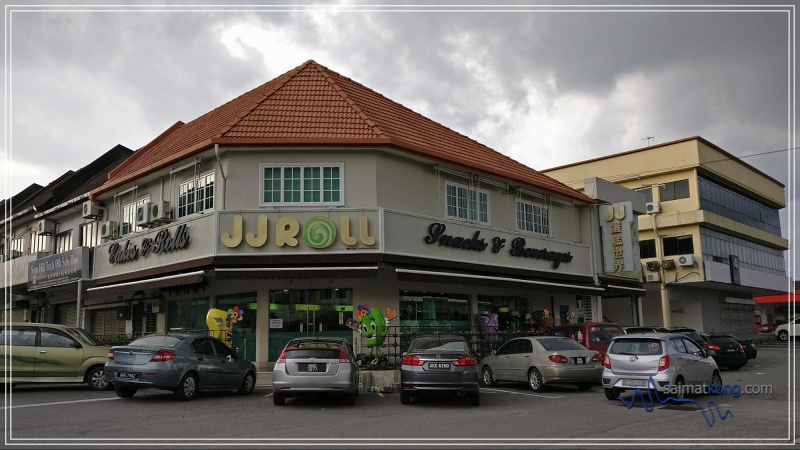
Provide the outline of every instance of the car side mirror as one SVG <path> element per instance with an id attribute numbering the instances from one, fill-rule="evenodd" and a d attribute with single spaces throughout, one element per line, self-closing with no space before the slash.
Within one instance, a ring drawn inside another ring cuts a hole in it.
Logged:
<path id="1" fill-rule="evenodd" d="M 704 350 L 704 355 L 707 357 L 712 356 L 712 357 L 717 353 L 712 349 L 708 349 Z"/>
<path id="2" fill-rule="evenodd" d="M 492 349 L 490 353 L 493 355 L 496 355 L 497 353 L 498 352 L 494 349 Z"/>
<path id="3" fill-rule="evenodd" d="M 75 341 L 70 341 L 70 346 L 74 348 L 78 349 L 82 348 L 82 346 L 79 342 Z"/>

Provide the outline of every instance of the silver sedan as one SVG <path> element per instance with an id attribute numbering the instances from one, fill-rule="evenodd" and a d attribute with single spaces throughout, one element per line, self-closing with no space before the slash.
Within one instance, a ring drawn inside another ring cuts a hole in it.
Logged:
<path id="1" fill-rule="evenodd" d="M 123 346 L 113 346 L 108 353 L 108 360 L 105 366 L 106 379 L 112 383 L 118 396 L 124 398 L 132 397 L 139 389 L 146 388 L 164 389 L 173 391 L 179 400 L 192 400 L 198 390 L 233 389 L 244 395 L 251 394 L 255 386 L 256 378 L 256 369 L 253 363 L 241 358 L 222 342 L 208 335 L 177 333 L 148 335 Z"/>
<path id="2" fill-rule="evenodd" d="M 484 384 L 490 387 L 499 381 L 527 382 L 532 390 L 538 392 L 544 389 L 545 385 L 552 383 L 563 383 L 576 384 L 580 390 L 589 390 L 594 383 L 599 383 L 603 369 L 602 362 L 597 351 L 587 349 L 573 340 L 565 337 L 549 336 L 531 336 L 513 339 L 507 342 L 494 353 L 481 360 L 479 368 Z"/>

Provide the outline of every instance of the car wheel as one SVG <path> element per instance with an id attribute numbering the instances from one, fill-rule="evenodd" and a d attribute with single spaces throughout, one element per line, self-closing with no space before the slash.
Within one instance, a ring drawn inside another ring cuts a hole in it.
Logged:
<path id="1" fill-rule="evenodd" d="M 607 399 L 610 400 L 615 400 L 620 396 L 621 392 L 619 389 L 607 388 L 605 390 L 604 388 L 604 393 Z"/>
<path id="2" fill-rule="evenodd" d="M 401 404 L 410 404 L 411 402 L 411 396 L 410 392 L 402 391 L 401 394 L 400 398 L 401 400 Z"/>
<path id="3" fill-rule="evenodd" d="M 715 387 L 720 386 L 722 386 L 722 380 L 720 375 L 718 371 L 715 370 L 712 375 L 711 380 L 711 386 Z"/>
<path id="4" fill-rule="evenodd" d="M 285 396 L 280 394 L 273 394 L 273 401 L 274 405 L 279 406 L 281 406 L 285 404 L 285 400 L 286 400 Z"/>
<path id="5" fill-rule="evenodd" d="M 784 341 L 788 341 L 788 331 L 784 330 L 781 330 L 778 334 L 778 336 L 779 340 Z"/>
<path id="6" fill-rule="evenodd" d="M 470 405 L 473 406 L 479 406 L 480 404 L 480 397 L 479 392 L 476 391 L 470 395 Z"/>
<path id="7" fill-rule="evenodd" d="M 102 390 L 106 390 L 112 388 L 111 384 L 106 380 L 104 369 L 104 366 L 97 366 L 92 368 L 91 368 L 87 374 L 87 383 L 90 389 L 99 391 Z"/>
<path id="8" fill-rule="evenodd" d="M 483 377 L 482 377 L 484 385 L 488 387 L 494 386 L 496 382 L 493 376 L 493 372 L 489 366 L 485 366 L 482 372 Z"/>
<path id="9" fill-rule="evenodd" d="M 684 388 L 685 383 L 683 377 L 680 376 L 676 379 L 675 384 L 676 390 L 675 394 L 673 394 L 670 396 L 674 399 L 683 399 L 685 391 Z"/>
<path id="10" fill-rule="evenodd" d="M 731 366 L 728 366 L 728 369 L 734 371 L 741 369 L 742 365 L 735 365 Z"/>
<path id="11" fill-rule="evenodd" d="M 356 395 L 355 391 L 352 393 L 348 394 L 344 394 L 343 401 L 344 405 L 351 406 L 355 405 L 356 401 Z"/>
<path id="12" fill-rule="evenodd" d="M 189 373 L 184 376 L 178 388 L 175 392 L 175 396 L 180 400 L 187 401 L 193 399 L 196 393 L 197 389 L 197 377 L 193 373 Z"/>
<path id="13" fill-rule="evenodd" d="M 252 372 L 248 372 L 245 376 L 239 389 L 238 388 L 238 393 L 242 395 L 249 395 L 253 392 L 255 384 L 255 376 Z"/>
<path id="14" fill-rule="evenodd" d="M 581 391 L 585 391 L 590 390 L 593 384 L 592 382 L 580 382 L 582 383 L 577 383 L 577 388 Z"/>
<path id="15" fill-rule="evenodd" d="M 115 392 L 119 397 L 124 398 L 130 398 L 134 396 L 138 389 L 133 387 L 117 386 L 114 387 Z"/>
<path id="16" fill-rule="evenodd" d="M 544 389 L 544 385 L 542 376 L 539 370 L 535 368 L 530 368 L 528 375 L 528 379 L 530 388 L 535 392 L 540 392 Z"/>

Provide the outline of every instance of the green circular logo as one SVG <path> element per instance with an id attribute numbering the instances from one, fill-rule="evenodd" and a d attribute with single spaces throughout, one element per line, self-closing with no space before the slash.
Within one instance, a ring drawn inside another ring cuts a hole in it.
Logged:
<path id="1" fill-rule="evenodd" d="M 333 244 L 336 237 L 336 229 L 334 224 L 329 218 L 317 216 L 310 219 L 304 225 L 303 237 L 308 246 L 319 249 L 328 247 Z"/>

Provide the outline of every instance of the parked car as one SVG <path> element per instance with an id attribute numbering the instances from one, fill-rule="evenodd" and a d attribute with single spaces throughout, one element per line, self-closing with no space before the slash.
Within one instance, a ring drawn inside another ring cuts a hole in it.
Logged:
<path id="1" fill-rule="evenodd" d="M 738 337 L 734 335 L 731 335 L 744 349 L 747 360 L 756 359 L 757 355 L 757 348 L 754 340 L 750 339 L 743 339 Z"/>
<path id="2" fill-rule="evenodd" d="M 0 350 L 7 365 L 7 371 L 2 372 L 2 382 L 14 385 L 18 383 L 53 383 L 84 382 L 93 390 L 103 390 L 112 388 L 104 374 L 104 366 L 109 348 L 99 343 L 86 331 L 77 327 L 56 324 L 34 323 L 10 323 L 0 329 Z"/>
<path id="3" fill-rule="evenodd" d="M 707 385 L 721 385 L 722 381 L 718 366 L 713 357 L 693 340 L 683 335 L 674 333 L 660 333 L 658 334 L 632 334 L 614 338 L 604 358 L 602 377 L 602 382 L 606 399 L 615 400 L 625 391 L 631 389 L 653 389 L 663 393 L 675 388 L 678 392 L 669 392 L 669 396 L 680 399 L 686 393 L 678 387 L 682 385 L 696 387 Z M 653 384 L 649 381 L 652 376 Z"/>
<path id="4" fill-rule="evenodd" d="M 623 328 L 626 334 L 645 333 L 661 333 L 668 332 L 668 328 L 657 326 L 632 326 L 630 327 L 625 327 Z"/>
<path id="5" fill-rule="evenodd" d="M 139 389 L 150 388 L 171 390 L 179 400 L 192 400 L 200 390 L 236 389 L 240 394 L 247 395 L 252 394 L 256 381 L 257 372 L 253 363 L 242 358 L 220 340 L 207 335 L 169 332 L 171 333 L 147 335 L 122 346 L 114 346 L 108 351 L 105 372 L 107 378 L 113 383 L 116 394 L 123 398 L 131 398 Z"/>
<path id="6" fill-rule="evenodd" d="M 550 336 L 555 336 L 568 337 L 575 340 L 588 349 L 597 351 L 602 357 L 605 353 L 612 338 L 616 336 L 625 335 L 624 331 L 617 323 L 603 322 L 586 322 L 580 323 L 562 325 L 551 328 L 549 332 Z"/>
<path id="7" fill-rule="evenodd" d="M 731 370 L 738 370 L 747 363 L 747 357 L 743 345 L 738 342 L 731 334 L 711 334 L 706 337 L 708 341 L 708 348 L 715 351 L 714 358 L 717 363 L 720 367 L 724 366 Z"/>
<path id="8" fill-rule="evenodd" d="M 290 339 L 281 353 L 273 370 L 273 403 L 280 406 L 285 404 L 286 398 L 322 393 L 340 396 L 345 405 L 353 406 L 358 395 L 358 371 L 357 360 L 350 342 L 346 338 L 320 337 Z"/>
<path id="9" fill-rule="evenodd" d="M 409 346 L 408 351 L 404 353 L 400 372 L 401 384 L 401 404 L 411 404 L 412 394 L 420 394 L 452 392 L 462 396 L 469 396 L 470 404 L 477 407 L 480 402 L 477 363 L 464 337 L 456 335 L 419 335 L 412 340 Z"/>
<path id="10" fill-rule="evenodd" d="M 553 383 L 566 383 L 575 384 L 579 390 L 589 390 L 595 382 L 599 382 L 603 368 L 599 352 L 588 349 L 570 338 L 553 336 L 535 336 L 512 339 L 505 343 L 493 354 L 483 358 L 478 366 L 485 386 L 491 386 L 501 381 L 527 382 L 532 390 L 538 392 L 543 390 L 546 385 Z"/>
<path id="11" fill-rule="evenodd" d="M 666 332 L 672 333 L 676 333 L 681 334 L 690 338 L 703 348 L 707 350 L 708 348 L 708 343 L 705 337 L 701 335 L 698 331 L 692 328 L 686 327 L 668 327 Z"/>
<path id="12" fill-rule="evenodd" d="M 789 337 L 797 338 L 798 328 L 800 324 L 800 318 L 796 318 L 784 324 L 777 326 L 774 331 L 775 336 L 781 341 L 788 341 Z"/>

